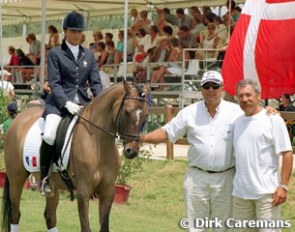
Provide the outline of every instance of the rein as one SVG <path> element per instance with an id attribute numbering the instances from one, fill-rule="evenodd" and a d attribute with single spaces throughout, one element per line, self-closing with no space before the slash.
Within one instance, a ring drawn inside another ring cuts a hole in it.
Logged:
<path id="1" fill-rule="evenodd" d="M 119 136 L 114 133 L 110 132 L 102 127 L 97 125 L 91 121 L 82 116 L 80 113 L 77 114 L 79 117 L 94 127 L 115 138 L 121 137 L 124 141 L 124 136 L 127 136 L 133 138 L 138 141 L 140 136 L 139 135 L 135 135 L 124 133 L 122 131 L 122 126 L 119 120 L 123 107 L 125 100 L 129 99 L 132 100 L 144 101 L 148 103 L 149 102 L 147 97 L 133 96 L 127 96 L 127 94 L 126 93 L 122 100 L 116 117 L 115 124 L 117 127 Z M 118 123 L 119 121 L 119 125 Z"/>

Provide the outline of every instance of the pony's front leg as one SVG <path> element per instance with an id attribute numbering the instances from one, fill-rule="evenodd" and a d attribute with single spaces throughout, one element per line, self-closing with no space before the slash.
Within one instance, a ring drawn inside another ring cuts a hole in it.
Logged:
<path id="1" fill-rule="evenodd" d="M 83 195 L 78 193 L 77 198 L 78 206 L 79 216 L 81 227 L 81 232 L 91 232 L 90 228 L 89 217 L 89 195 L 87 194 Z"/>
<path id="2" fill-rule="evenodd" d="M 114 187 L 115 186 L 111 185 L 106 190 L 98 193 L 99 203 L 99 211 L 101 228 L 100 232 L 109 232 L 109 218 L 112 205 L 115 192 Z"/>
<path id="3" fill-rule="evenodd" d="M 46 200 L 46 207 L 44 212 L 44 216 L 46 221 L 46 226 L 47 224 L 48 231 L 52 232 L 56 232 L 58 231 L 56 227 L 57 222 L 56 211 L 58 206 L 59 200 L 59 192 L 58 188 L 54 188 L 54 196 L 52 197 L 47 197 Z"/>

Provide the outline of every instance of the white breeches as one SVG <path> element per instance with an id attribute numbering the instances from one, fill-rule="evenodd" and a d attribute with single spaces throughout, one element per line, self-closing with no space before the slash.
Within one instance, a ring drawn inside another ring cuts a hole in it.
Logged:
<path id="1" fill-rule="evenodd" d="M 61 116 L 54 114 L 48 114 L 45 119 L 45 124 L 44 129 L 43 140 L 50 145 L 53 145 L 55 141 L 56 137 L 56 134 L 58 126 L 62 118 Z"/>

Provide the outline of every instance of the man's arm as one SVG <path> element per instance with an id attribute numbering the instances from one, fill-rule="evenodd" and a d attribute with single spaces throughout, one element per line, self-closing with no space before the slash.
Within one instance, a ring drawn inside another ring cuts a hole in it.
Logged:
<path id="1" fill-rule="evenodd" d="M 273 205 L 276 206 L 277 206 L 283 203 L 287 200 L 287 195 L 288 191 L 282 186 L 288 186 L 290 177 L 292 172 L 293 164 L 293 155 L 292 151 L 285 151 L 287 152 L 282 152 L 282 164 L 281 177 L 280 184 L 277 188 L 274 194 L 273 201 Z"/>
<path id="2" fill-rule="evenodd" d="M 282 162 L 281 179 L 280 183 L 283 185 L 287 185 L 289 184 L 289 180 L 292 173 L 293 163 L 293 156 L 292 151 L 282 152 L 283 157 Z"/>
<path id="3" fill-rule="evenodd" d="M 168 138 L 167 134 L 165 130 L 161 128 L 159 128 L 149 133 L 144 135 L 140 138 L 140 142 L 143 142 L 155 144 L 163 142 L 165 142 Z"/>

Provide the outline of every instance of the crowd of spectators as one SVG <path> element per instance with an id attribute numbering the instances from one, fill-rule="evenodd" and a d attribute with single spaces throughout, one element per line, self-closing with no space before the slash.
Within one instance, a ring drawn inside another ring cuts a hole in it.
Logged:
<path id="1" fill-rule="evenodd" d="M 144 10 L 138 12 L 135 8 L 130 10 L 130 23 L 127 34 L 127 61 L 134 64 L 131 69 L 135 77 L 139 73 L 142 81 L 148 78 L 156 84 L 164 81 L 164 74 L 169 73 L 176 74 L 181 73 L 182 69 L 179 64 L 182 62 L 182 53 L 184 48 L 196 48 L 211 49 L 224 47 L 228 43 L 229 27 L 231 31 L 238 18 L 240 11 L 233 0 L 225 2 L 228 8 L 228 12 L 221 17 L 212 12 L 211 8 L 207 6 L 200 8 L 196 6 L 189 7 L 188 11 L 184 8 L 173 9 L 165 8 L 155 8 L 156 15 L 149 17 L 148 11 Z M 124 41 L 124 30 L 119 30 L 117 36 L 110 32 L 103 33 L 100 29 L 93 30 L 93 39 L 89 45 L 83 44 L 84 40 L 80 43 L 84 46 L 88 46 L 93 51 L 102 75 L 107 75 L 104 71 L 104 66 L 118 65 L 123 61 Z M 10 46 L 8 50 L 11 58 L 7 66 L 7 70 L 12 73 L 13 78 L 15 73 L 20 73 L 20 81 L 25 82 L 30 81 L 36 74 L 36 66 L 40 65 L 41 42 L 37 39 L 35 34 L 29 33 L 26 38 L 29 48 L 27 52 Z M 46 51 L 60 44 L 61 40 L 57 27 L 51 24 L 48 28 L 48 40 L 46 44 Z M 190 59 L 203 59 L 209 57 L 218 57 L 216 52 L 190 52 L 184 56 Z M 146 77 L 146 73 L 147 63 L 157 63 L 153 69 L 150 77 Z M 12 68 L 15 66 L 22 68 Z"/>
<path id="2" fill-rule="evenodd" d="M 164 80 L 163 76 L 167 73 L 181 73 L 181 68 L 177 62 L 181 63 L 183 57 L 182 54 L 184 48 L 194 48 L 203 49 L 203 51 L 192 51 L 184 55 L 189 59 L 198 59 L 217 58 L 218 52 L 209 52 L 210 49 L 217 49 L 222 48 L 227 45 L 229 36 L 231 33 L 241 11 L 236 5 L 235 1 L 231 0 L 226 2 L 228 10 L 225 15 L 219 16 L 212 12 L 211 8 L 207 6 L 200 8 L 194 5 L 187 10 L 183 8 L 172 10 L 166 7 L 162 9 L 158 8 L 154 9 L 156 13 L 155 17 L 148 17 L 148 12 L 144 10 L 138 12 L 135 8 L 130 10 L 130 23 L 127 34 L 127 61 L 133 63 L 132 69 L 136 77 L 139 71 L 142 78 L 142 73 L 148 73 L 142 71 L 147 68 L 147 63 L 159 63 L 152 70 L 151 77 L 145 77 L 145 79 L 150 78 L 153 83 L 162 83 Z M 93 31 L 93 41 L 89 45 L 95 55 L 101 71 L 104 66 L 118 65 L 123 61 L 124 39 L 124 31 L 119 31 L 117 36 L 109 32 L 104 34 L 99 30 Z M 176 64 L 168 64 L 172 62 Z"/>

